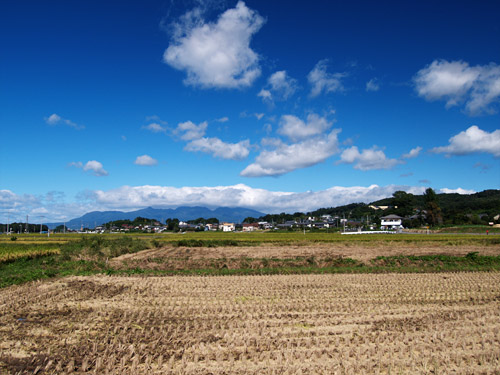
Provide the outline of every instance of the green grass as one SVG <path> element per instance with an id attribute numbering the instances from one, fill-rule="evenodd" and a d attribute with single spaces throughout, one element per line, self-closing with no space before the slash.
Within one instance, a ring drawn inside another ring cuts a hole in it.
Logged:
<path id="1" fill-rule="evenodd" d="M 285 246 L 291 243 L 297 245 L 317 242 L 360 243 L 365 245 L 398 242 L 411 243 L 417 241 L 421 244 L 438 243 L 449 246 L 467 244 L 500 245 L 500 236 L 454 235 L 433 235 L 429 236 L 413 235 L 373 235 L 350 237 L 336 234 L 316 233 L 307 234 L 287 233 L 230 234 L 222 233 L 196 233 L 183 235 L 154 235 L 140 236 L 90 235 L 74 237 L 65 243 L 55 243 L 48 241 L 41 243 L 28 243 L 22 240 L 5 242 L 0 242 L 0 287 L 36 280 L 73 275 L 87 275 L 99 273 L 111 274 L 200 275 L 240 275 L 273 274 L 334 273 L 422 272 L 483 271 L 500 271 L 500 256 L 483 256 L 476 253 L 470 253 L 466 256 L 437 255 L 378 257 L 367 263 L 348 258 L 317 259 L 313 257 L 298 257 L 289 259 L 269 258 L 244 258 L 232 268 L 227 266 L 228 259 L 215 259 L 208 265 L 194 265 L 189 269 L 181 269 L 151 270 L 134 267 L 123 270 L 112 269 L 108 263 L 109 259 L 123 254 L 136 252 L 147 248 L 158 247 L 166 243 L 171 245 L 187 247 L 212 246 L 248 246 L 263 243 L 271 243 Z"/>
<path id="2" fill-rule="evenodd" d="M 380 243 L 393 242 L 416 243 L 448 243 L 452 245 L 472 244 L 487 245 L 500 243 L 500 236 L 479 236 L 475 234 L 455 232 L 426 235 L 416 234 L 371 234 L 348 236 L 330 232 L 319 232 L 262 232 L 247 233 L 221 232 L 200 232 L 151 234 L 145 233 L 110 234 L 78 234 L 74 233 L 45 235 L 35 234 L 19 234 L 16 241 L 10 241 L 10 236 L 0 234 L 0 245 L 14 243 L 37 244 L 54 244 L 61 245 L 66 243 L 77 242 L 85 238 L 98 238 L 108 240 L 114 240 L 122 238 L 129 238 L 146 241 L 155 241 L 157 247 L 163 244 L 171 244 L 190 247 L 202 246 L 206 244 L 210 246 L 246 246 L 254 244 L 270 244 L 281 245 L 319 243 L 340 243 L 344 244 L 357 243 Z M 478 233 L 485 233 L 486 229 L 482 228 Z M 490 233 L 495 232 L 491 228 Z"/>

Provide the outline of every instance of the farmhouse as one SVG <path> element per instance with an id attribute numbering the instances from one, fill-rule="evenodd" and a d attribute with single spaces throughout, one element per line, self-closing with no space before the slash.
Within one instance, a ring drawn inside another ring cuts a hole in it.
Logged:
<path id="1" fill-rule="evenodd" d="M 227 232 L 234 231 L 235 229 L 235 224 L 233 223 L 223 223 L 219 226 L 222 227 L 222 232 Z"/>
<path id="2" fill-rule="evenodd" d="M 402 225 L 402 220 L 403 218 L 397 215 L 392 214 L 382 217 L 381 218 L 381 228 L 384 229 L 399 229 L 403 228 Z"/>
<path id="3" fill-rule="evenodd" d="M 244 223 L 243 222 L 242 227 L 243 232 L 251 232 L 259 229 L 259 224 L 257 223 Z"/>

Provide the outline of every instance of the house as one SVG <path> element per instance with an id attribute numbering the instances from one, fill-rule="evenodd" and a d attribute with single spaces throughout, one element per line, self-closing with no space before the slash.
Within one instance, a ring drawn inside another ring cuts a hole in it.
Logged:
<path id="1" fill-rule="evenodd" d="M 242 227 L 243 232 L 249 232 L 254 231 L 259 229 L 259 224 L 257 223 L 244 223 L 243 222 Z"/>
<path id="2" fill-rule="evenodd" d="M 391 207 L 389 206 L 381 206 L 373 205 L 369 205 L 368 207 L 374 210 L 385 210 Z"/>
<path id="3" fill-rule="evenodd" d="M 401 229 L 403 228 L 402 223 L 403 218 L 397 215 L 392 214 L 382 217 L 381 218 L 381 228 L 384 229 Z"/>
<path id="4" fill-rule="evenodd" d="M 222 232 L 227 232 L 234 231 L 235 229 L 235 224 L 233 223 L 223 223 L 219 226 L 222 227 Z"/>
<path id="5" fill-rule="evenodd" d="M 218 224 L 207 223 L 206 225 L 205 223 L 205 230 L 208 231 L 216 231 L 218 228 Z"/>
<path id="6" fill-rule="evenodd" d="M 273 225 L 265 221 L 261 221 L 263 222 L 258 222 L 260 228 L 263 229 L 268 230 L 273 228 Z"/>

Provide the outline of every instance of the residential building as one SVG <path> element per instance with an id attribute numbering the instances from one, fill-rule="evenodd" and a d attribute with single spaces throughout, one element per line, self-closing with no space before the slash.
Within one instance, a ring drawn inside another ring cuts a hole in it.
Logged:
<path id="1" fill-rule="evenodd" d="M 381 218 L 381 228 L 384 229 L 401 229 L 403 228 L 402 223 L 403 218 L 397 215 L 392 214 L 382 217 Z"/>

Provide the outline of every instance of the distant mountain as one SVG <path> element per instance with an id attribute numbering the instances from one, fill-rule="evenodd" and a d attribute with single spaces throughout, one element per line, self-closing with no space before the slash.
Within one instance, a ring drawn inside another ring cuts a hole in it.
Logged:
<path id="1" fill-rule="evenodd" d="M 257 218 L 266 215 L 263 213 L 252 209 L 237 207 L 233 208 L 227 207 L 220 207 L 213 210 L 205 207 L 179 207 L 175 209 L 159 209 L 148 207 L 140 210 L 130 212 L 114 211 L 94 211 L 66 222 L 66 227 L 70 229 L 79 229 L 82 225 L 89 228 L 106 223 L 110 221 L 121 220 L 133 220 L 137 217 L 142 217 L 157 220 L 163 222 L 169 218 L 176 218 L 183 221 L 192 220 L 199 218 L 204 218 L 206 219 L 215 217 L 220 221 L 237 222 L 241 222 L 248 216 Z M 49 223 L 48 226 L 52 229 L 64 223 Z"/>

